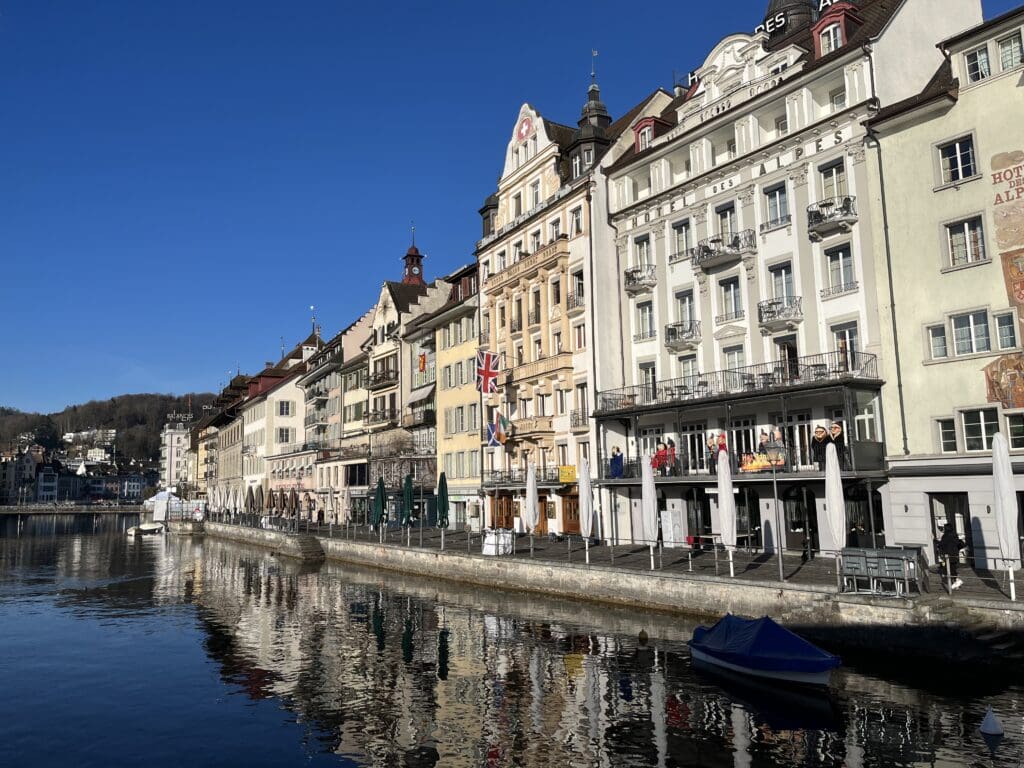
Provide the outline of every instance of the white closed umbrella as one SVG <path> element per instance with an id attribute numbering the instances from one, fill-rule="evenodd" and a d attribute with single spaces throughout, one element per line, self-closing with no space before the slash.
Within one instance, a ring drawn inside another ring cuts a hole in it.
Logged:
<path id="1" fill-rule="evenodd" d="M 733 556 L 736 543 L 736 508 L 731 470 L 730 458 L 727 451 L 719 450 L 717 461 L 717 480 L 719 525 L 722 542 L 727 550 L 729 560 L 730 576 L 734 577 L 734 569 Z"/>
<path id="2" fill-rule="evenodd" d="M 590 474 L 589 462 L 584 459 L 579 470 L 579 478 L 578 482 L 579 502 L 580 530 L 585 542 L 585 561 L 589 564 L 589 542 L 592 532 L 593 513 L 594 511 L 592 486 Z"/>
<path id="3" fill-rule="evenodd" d="M 651 570 L 654 570 L 654 544 L 657 538 L 657 530 L 658 520 L 656 491 L 652 465 L 648 457 L 642 457 L 641 516 L 644 537 L 650 545 L 650 562 Z"/>
<path id="4" fill-rule="evenodd" d="M 345 486 L 343 493 L 341 515 L 341 521 L 347 525 L 351 519 L 351 495 L 349 487 Z"/>
<path id="5" fill-rule="evenodd" d="M 521 520 L 530 535 L 530 552 L 532 558 L 534 545 L 533 537 L 535 529 L 539 521 L 537 483 L 535 467 L 532 463 L 528 465 L 525 496 L 521 512 Z"/>
<path id="6" fill-rule="evenodd" d="M 1018 566 L 1021 556 L 1019 534 L 1017 528 L 1017 500 L 1007 440 L 1000 431 L 994 435 L 992 449 L 994 496 L 994 513 L 1001 559 L 1008 573 L 1011 600 L 1015 601 L 1014 569 Z"/>
<path id="7" fill-rule="evenodd" d="M 827 513 L 826 520 L 836 551 L 837 579 L 841 578 L 840 557 L 839 552 L 844 544 L 847 527 L 846 518 L 845 501 L 836 446 L 830 442 L 826 447 L 825 474 L 825 500 Z"/>

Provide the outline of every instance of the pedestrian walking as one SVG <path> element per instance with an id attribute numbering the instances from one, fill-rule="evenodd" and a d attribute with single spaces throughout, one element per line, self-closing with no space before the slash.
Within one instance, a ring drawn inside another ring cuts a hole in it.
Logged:
<path id="1" fill-rule="evenodd" d="M 948 578 L 950 582 L 947 586 L 950 592 L 961 587 L 964 583 L 958 576 L 959 552 L 967 546 L 958 536 L 954 525 L 947 523 L 940 523 L 939 526 L 942 531 L 939 543 L 939 551 L 948 561 Z"/>

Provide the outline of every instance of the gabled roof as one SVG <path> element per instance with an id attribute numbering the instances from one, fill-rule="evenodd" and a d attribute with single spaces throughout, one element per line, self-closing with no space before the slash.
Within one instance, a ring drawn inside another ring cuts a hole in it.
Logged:
<path id="1" fill-rule="evenodd" d="M 563 125 L 542 117 L 543 122 L 548 135 L 561 149 L 567 148 L 573 141 L 576 129 Z"/>
<path id="2" fill-rule="evenodd" d="M 427 285 L 408 284 L 395 281 L 384 281 L 387 287 L 397 310 L 401 313 L 406 313 L 413 304 L 417 303 L 418 299 L 426 295 L 427 291 Z"/>

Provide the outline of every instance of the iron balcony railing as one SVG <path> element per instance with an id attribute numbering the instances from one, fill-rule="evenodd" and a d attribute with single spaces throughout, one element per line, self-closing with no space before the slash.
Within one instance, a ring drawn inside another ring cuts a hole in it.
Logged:
<path id="1" fill-rule="evenodd" d="M 369 376 L 367 384 L 367 389 L 374 389 L 381 388 L 393 385 L 397 383 L 399 379 L 399 371 L 396 369 L 385 369 L 372 372 Z"/>
<path id="2" fill-rule="evenodd" d="M 521 332 L 523 325 L 522 318 L 521 317 L 517 318 L 512 318 L 510 322 L 510 332 L 513 333 Z"/>
<path id="3" fill-rule="evenodd" d="M 627 291 L 649 290 L 657 284 L 656 273 L 656 267 L 653 265 L 647 265 L 629 268 L 624 271 L 624 286 Z"/>
<path id="4" fill-rule="evenodd" d="M 791 214 L 786 214 L 764 222 L 759 225 L 759 231 L 763 233 L 777 229 L 791 224 L 792 218 Z"/>
<path id="5" fill-rule="evenodd" d="M 816 239 L 834 231 L 847 231 L 852 223 L 856 222 L 858 218 L 856 203 L 856 197 L 851 195 L 845 195 L 836 197 L 825 198 L 808 206 L 807 211 L 808 232 L 812 239 Z"/>
<path id="6" fill-rule="evenodd" d="M 567 310 L 581 309 L 585 307 L 586 303 L 585 295 L 581 292 L 570 292 L 567 297 Z"/>
<path id="7" fill-rule="evenodd" d="M 523 469 L 513 469 L 509 470 L 485 470 L 483 478 L 484 485 L 494 486 L 499 485 L 525 485 L 527 478 L 527 471 Z M 559 483 L 559 471 L 557 466 L 535 467 L 536 479 L 538 483 Z"/>
<path id="8" fill-rule="evenodd" d="M 751 229 L 747 229 L 736 232 L 729 232 L 707 238 L 699 241 L 695 247 L 691 249 L 691 256 L 694 266 L 701 267 L 711 267 L 756 251 L 756 233 Z"/>
<path id="9" fill-rule="evenodd" d="M 541 311 L 539 307 L 537 307 L 528 311 L 528 324 L 532 326 L 540 324 L 541 320 Z"/>
<path id="10" fill-rule="evenodd" d="M 364 414 L 363 421 L 365 425 L 376 425 L 398 421 L 398 413 L 397 409 L 382 409 L 369 411 Z"/>
<path id="11" fill-rule="evenodd" d="M 598 413 L 611 413 L 658 406 L 673 406 L 680 403 L 730 396 L 767 393 L 801 385 L 815 385 L 824 386 L 842 380 L 878 380 L 877 360 L 875 355 L 862 352 L 831 352 L 772 362 L 659 381 L 653 384 L 636 385 L 598 393 Z"/>
<path id="12" fill-rule="evenodd" d="M 329 398 L 328 390 L 320 388 L 316 389 L 306 391 L 306 401 L 325 401 Z"/>
<path id="13" fill-rule="evenodd" d="M 689 320 L 672 323 L 666 325 L 664 331 L 664 338 L 666 346 L 672 348 L 689 344 L 698 343 L 701 339 L 701 325 L 700 321 Z"/>
<path id="14" fill-rule="evenodd" d="M 742 320 L 745 318 L 745 312 L 742 308 L 734 311 L 721 314 L 716 316 L 715 319 L 716 324 L 718 324 Z"/>
<path id="15" fill-rule="evenodd" d="M 686 248 L 671 254 L 668 256 L 668 263 L 672 264 L 687 260 L 692 257 L 692 248 Z"/>
<path id="16" fill-rule="evenodd" d="M 758 304 L 758 315 L 760 324 L 769 324 L 781 321 L 801 320 L 803 318 L 802 297 L 798 296 L 784 296 L 763 301 Z"/>
<path id="17" fill-rule="evenodd" d="M 633 338 L 634 342 L 640 342 L 655 339 L 657 336 L 657 329 L 653 327 L 649 327 L 640 330 L 640 331 L 634 334 Z"/>
<path id="18" fill-rule="evenodd" d="M 434 409 L 425 409 L 427 410 L 417 411 L 407 414 L 403 418 L 403 427 L 409 428 L 411 427 L 434 426 L 436 423 L 436 414 Z"/>
<path id="19" fill-rule="evenodd" d="M 590 422 L 589 409 L 576 409 L 571 411 L 570 418 L 570 425 L 571 429 L 582 429 L 589 428 Z"/>
<path id="20" fill-rule="evenodd" d="M 304 426 L 308 427 L 321 425 L 326 426 L 328 422 L 328 414 L 324 411 L 320 411 L 307 415 L 304 420 Z"/>
<path id="21" fill-rule="evenodd" d="M 820 289 L 820 297 L 824 299 L 855 292 L 858 290 L 859 285 L 857 281 L 850 282 L 836 285 L 826 288 Z"/>
<path id="22" fill-rule="evenodd" d="M 425 371 L 418 371 L 413 374 L 412 385 L 415 388 L 432 384 L 436 382 L 436 365 L 433 363 L 429 363 Z"/>

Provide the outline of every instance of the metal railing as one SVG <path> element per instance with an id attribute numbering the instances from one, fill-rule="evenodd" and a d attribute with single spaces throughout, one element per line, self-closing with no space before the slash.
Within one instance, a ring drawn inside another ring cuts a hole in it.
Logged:
<path id="1" fill-rule="evenodd" d="M 825 299 L 857 291 L 860 285 L 856 280 L 851 282 L 820 289 L 820 298 Z"/>
<path id="2" fill-rule="evenodd" d="M 701 339 L 701 325 L 700 321 L 688 320 L 667 324 L 664 329 L 664 337 L 666 345 L 670 347 L 680 345 L 699 342 Z"/>
<path id="3" fill-rule="evenodd" d="M 570 429 L 576 429 L 589 428 L 590 424 L 590 417 L 588 409 L 576 409 L 571 411 L 570 416 Z"/>
<path id="4" fill-rule="evenodd" d="M 716 325 L 722 323 L 743 320 L 745 317 L 745 312 L 742 308 L 737 310 L 717 315 L 715 318 Z"/>
<path id="5" fill-rule="evenodd" d="M 657 338 L 657 329 L 653 327 L 648 327 L 634 334 L 633 338 L 634 342 L 639 342 Z"/>
<path id="6" fill-rule="evenodd" d="M 878 380 L 876 355 L 862 352 L 830 352 L 796 358 L 788 361 L 778 361 L 659 381 L 652 385 L 635 385 L 598 393 L 597 411 L 607 413 L 733 395 L 769 392 L 799 385 L 828 385 L 844 379 Z"/>
<path id="7" fill-rule="evenodd" d="M 791 214 L 788 214 L 763 222 L 759 226 L 759 232 L 764 233 L 791 224 L 792 218 Z"/>
<path id="8" fill-rule="evenodd" d="M 567 297 L 567 310 L 581 309 L 586 306 L 586 296 L 581 292 L 570 292 Z"/>
<path id="9" fill-rule="evenodd" d="M 397 383 L 399 379 L 399 371 L 396 369 L 387 369 L 372 372 L 369 376 L 367 383 L 367 389 L 373 389 L 388 386 Z"/>
<path id="10" fill-rule="evenodd" d="M 624 283 L 626 290 L 648 289 L 653 287 L 657 284 L 656 275 L 656 268 L 653 264 L 629 268 L 624 271 Z"/>
<path id="11" fill-rule="evenodd" d="M 485 470 L 483 477 L 483 485 L 526 484 L 527 470 L 514 468 L 509 470 Z M 559 470 L 557 466 L 535 467 L 536 478 L 538 483 L 559 483 Z"/>
<path id="12" fill-rule="evenodd" d="M 784 296 L 763 301 L 758 304 L 758 315 L 760 324 L 767 324 L 779 321 L 797 320 L 803 318 L 802 297 L 798 296 Z"/>
<path id="13" fill-rule="evenodd" d="M 364 425 L 375 425 L 397 421 L 399 417 L 397 409 L 384 409 L 369 411 L 364 414 L 363 421 Z"/>
<path id="14" fill-rule="evenodd" d="M 692 258 L 692 248 L 687 248 L 683 250 L 673 253 L 668 256 L 668 263 L 673 264 Z"/>
<path id="15" fill-rule="evenodd" d="M 402 421 L 403 427 L 409 427 L 434 426 L 436 423 L 436 412 L 432 408 L 420 411 L 416 411 L 405 415 Z"/>
<path id="16" fill-rule="evenodd" d="M 541 323 L 541 311 L 540 307 L 536 307 L 528 311 L 527 321 L 529 325 L 537 325 Z"/>
<path id="17" fill-rule="evenodd" d="M 516 333 L 521 332 L 523 327 L 523 322 L 521 317 L 516 318 L 512 318 L 510 322 L 510 333 Z"/>
<path id="18" fill-rule="evenodd" d="M 807 207 L 808 223 L 808 229 L 812 230 L 835 223 L 848 223 L 854 221 L 858 218 L 856 203 L 856 197 L 851 195 L 844 195 L 835 197 L 825 198 L 812 204 Z"/>
<path id="19" fill-rule="evenodd" d="M 751 228 L 735 232 L 725 233 L 700 240 L 690 251 L 692 261 L 696 267 L 712 266 L 724 260 L 741 257 L 743 254 L 756 252 L 756 234 Z"/>

